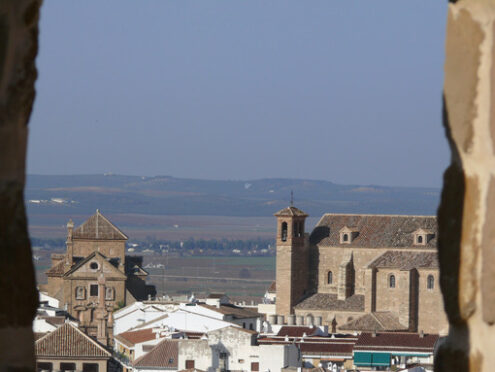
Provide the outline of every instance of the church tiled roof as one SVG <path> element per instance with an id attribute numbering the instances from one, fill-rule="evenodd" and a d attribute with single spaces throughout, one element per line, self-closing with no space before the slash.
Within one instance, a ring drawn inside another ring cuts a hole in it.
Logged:
<path id="1" fill-rule="evenodd" d="M 294 216 L 299 216 L 304 217 L 308 216 L 306 213 L 299 209 L 293 206 L 289 206 L 281 210 L 274 214 L 274 216 L 280 217 L 285 216 L 293 217 Z"/>
<path id="2" fill-rule="evenodd" d="M 111 353 L 107 351 L 104 347 L 75 327 L 68 323 L 66 323 L 54 331 L 37 340 L 35 343 L 35 353 L 37 357 L 70 357 L 74 358 L 85 357 L 101 357 L 101 359 L 107 359 L 111 357 Z"/>
<path id="3" fill-rule="evenodd" d="M 340 311 L 347 311 L 360 312 L 364 311 L 364 295 L 359 295 L 355 294 L 349 297 L 345 300 L 338 300 L 337 294 L 320 293 L 316 293 L 300 302 L 294 308 L 298 310 L 317 310 Z"/>
<path id="4" fill-rule="evenodd" d="M 126 240 L 129 238 L 98 211 L 97 209 L 96 213 L 87 220 L 73 231 L 73 238 L 76 239 L 107 240 Z"/>
<path id="5" fill-rule="evenodd" d="M 417 248 L 419 247 L 414 245 L 414 234 L 417 230 L 422 229 L 431 233 L 431 235 L 425 245 L 418 248 L 434 248 L 437 246 L 437 226 L 436 217 L 432 216 L 381 215 L 325 214 L 314 229 L 310 237 L 310 242 L 319 246 L 326 246 L 330 247 L 343 246 L 351 248 Z M 352 226 L 356 233 L 351 242 L 341 243 L 340 236 L 340 230 L 347 226 Z"/>
<path id="6" fill-rule="evenodd" d="M 50 268 L 50 269 L 46 271 L 46 275 L 49 276 L 63 276 L 65 272 L 65 268 L 64 267 L 65 265 L 64 260 L 62 260 L 54 266 Z"/>
<path id="7" fill-rule="evenodd" d="M 439 267 L 436 252 L 414 252 L 408 251 L 404 252 L 398 251 L 387 251 L 381 255 L 369 264 L 368 267 L 377 268 L 396 268 L 404 270 L 409 270 L 415 268 L 427 268 L 436 269 Z"/>
<path id="8" fill-rule="evenodd" d="M 352 320 L 345 324 L 338 328 L 342 330 L 365 331 L 390 331 L 405 330 L 408 328 L 401 324 L 397 316 L 391 312 L 373 312 Z"/>

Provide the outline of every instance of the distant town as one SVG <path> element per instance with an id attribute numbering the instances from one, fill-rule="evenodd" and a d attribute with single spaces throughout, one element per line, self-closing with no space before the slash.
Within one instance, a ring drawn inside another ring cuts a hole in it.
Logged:
<path id="1" fill-rule="evenodd" d="M 32 239 L 35 264 L 38 270 L 40 303 L 33 327 L 38 371 L 112 371 L 291 371 L 320 369 L 332 371 L 399 370 L 432 371 L 435 352 L 449 330 L 438 283 L 438 264 L 436 256 L 437 227 L 435 216 L 324 214 L 310 233 L 305 231 L 308 214 L 292 205 L 275 212 L 273 240 L 235 240 L 137 241 L 130 238 L 98 210 L 77 227 L 72 220 L 66 222 L 66 239 Z"/>

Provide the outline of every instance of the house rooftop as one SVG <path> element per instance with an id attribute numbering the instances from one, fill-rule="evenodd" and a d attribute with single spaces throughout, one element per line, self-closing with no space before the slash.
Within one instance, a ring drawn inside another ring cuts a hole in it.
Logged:
<path id="1" fill-rule="evenodd" d="M 106 350 L 105 347 L 94 340 L 77 328 L 68 323 L 66 323 L 53 331 L 38 339 L 35 343 L 35 355 L 38 357 L 69 357 L 78 358 L 82 357 L 107 359 L 111 357 L 111 353 Z"/>
<path id="2" fill-rule="evenodd" d="M 174 339 L 164 339 L 146 354 L 137 359 L 133 364 L 134 367 L 147 368 L 153 369 L 157 368 L 172 369 L 177 370 L 178 364 L 178 340 Z"/>

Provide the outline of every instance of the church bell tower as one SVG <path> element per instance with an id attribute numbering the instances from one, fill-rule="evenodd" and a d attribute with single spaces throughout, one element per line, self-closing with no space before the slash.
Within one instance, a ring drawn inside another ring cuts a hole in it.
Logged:
<path id="1" fill-rule="evenodd" d="M 293 306 L 297 304 L 306 293 L 308 283 L 309 257 L 309 242 L 305 232 L 305 220 L 308 215 L 292 205 L 281 210 L 274 215 L 277 219 L 276 258 L 276 310 L 277 314 L 286 316 L 293 313 Z"/>

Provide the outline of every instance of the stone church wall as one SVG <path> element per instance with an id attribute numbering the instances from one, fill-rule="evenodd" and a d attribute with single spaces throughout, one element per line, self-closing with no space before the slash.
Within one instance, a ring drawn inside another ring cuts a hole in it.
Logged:
<path id="1" fill-rule="evenodd" d="M 420 310 L 418 314 L 418 331 L 422 330 L 426 333 L 438 332 L 439 329 L 441 333 L 446 334 L 448 330 L 448 322 L 446 314 L 444 310 L 443 298 L 441 294 L 439 282 L 439 274 L 438 270 L 419 270 L 419 281 L 418 285 L 419 293 L 419 308 Z M 434 279 L 434 289 L 427 289 L 427 279 L 428 275 L 433 275 Z"/>
<path id="2" fill-rule="evenodd" d="M 110 241 L 82 240 L 78 240 L 74 239 L 73 256 L 81 257 L 85 257 L 89 256 L 92 252 L 97 251 L 106 256 L 112 258 L 116 257 L 120 258 L 121 262 L 124 262 L 125 258 L 125 241 Z"/>

